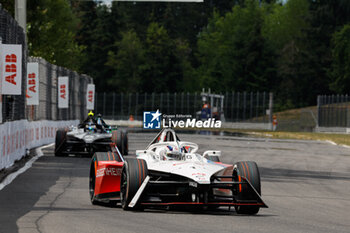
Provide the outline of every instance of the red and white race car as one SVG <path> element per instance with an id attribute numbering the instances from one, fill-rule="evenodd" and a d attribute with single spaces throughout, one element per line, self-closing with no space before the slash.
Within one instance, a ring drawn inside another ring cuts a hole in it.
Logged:
<path id="1" fill-rule="evenodd" d="M 123 209 L 140 209 L 149 207 L 188 206 L 200 206 L 204 209 L 225 206 L 234 206 L 238 214 L 256 214 L 263 207 L 267 208 L 261 197 L 261 188 L 259 171 L 255 162 L 248 161 L 238 162 L 232 165 L 219 162 L 220 151 L 206 151 L 202 154 L 197 153 L 198 145 L 191 142 L 180 141 L 174 130 L 165 127 L 144 150 L 136 151 L 137 158 L 127 158 L 123 159 L 121 155 L 116 159 L 105 153 L 96 153 L 92 161 L 90 175 L 90 189 L 91 199 L 93 203 L 100 200 L 120 201 Z"/>

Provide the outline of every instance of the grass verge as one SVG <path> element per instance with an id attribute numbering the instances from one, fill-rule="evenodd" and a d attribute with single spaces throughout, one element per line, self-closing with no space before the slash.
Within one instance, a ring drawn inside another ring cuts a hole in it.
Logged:
<path id="1" fill-rule="evenodd" d="M 340 134 L 322 133 L 300 132 L 283 132 L 265 131 L 239 130 L 227 129 L 224 131 L 231 132 L 239 132 L 246 133 L 246 134 L 260 137 L 264 137 L 280 139 L 287 139 L 308 140 L 314 140 L 331 141 L 339 145 L 345 145 L 350 146 L 350 135 L 346 134 Z"/>

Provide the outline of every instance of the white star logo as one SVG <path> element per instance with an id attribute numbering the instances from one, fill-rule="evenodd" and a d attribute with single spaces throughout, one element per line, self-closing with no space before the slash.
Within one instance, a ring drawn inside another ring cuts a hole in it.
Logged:
<path id="1" fill-rule="evenodd" d="M 161 116 L 161 112 L 160 114 L 158 109 L 156 112 L 157 113 L 153 113 L 151 114 L 153 117 L 151 121 L 152 122 L 160 116 Z"/>

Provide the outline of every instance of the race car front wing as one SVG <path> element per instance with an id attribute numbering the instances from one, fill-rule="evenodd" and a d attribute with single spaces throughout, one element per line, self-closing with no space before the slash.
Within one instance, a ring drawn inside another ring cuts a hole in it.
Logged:
<path id="1" fill-rule="evenodd" d="M 143 206 L 161 206 L 184 205 L 192 205 L 215 206 L 258 206 L 264 208 L 268 208 L 268 207 L 258 192 L 249 181 L 246 177 L 241 176 L 241 181 L 217 181 L 223 178 L 228 179 L 232 179 L 232 176 L 213 176 L 214 180 L 209 184 L 198 184 L 192 181 L 177 181 L 151 180 L 151 176 L 147 176 L 131 201 L 128 206 L 131 208 L 135 207 L 137 204 Z M 169 201 L 163 202 L 161 198 L 153 198 L 156 197 L 167 197 L 167 200 L 178 197 L 180 193 L 152 193 L 152 187 L 156 187 L 159 186 L 178 186 L 187 187 L 191 189 L 195 192 L 199 190 L 219 190 L 216 194 L 212 193 L 209 197 L 207 191 L 201 192 L 202 198 L 194 201 Z M 239 200 L 235 193 L 239 185 L 247 185 L 254 194 L 254 198 L 247 200 Z"/>

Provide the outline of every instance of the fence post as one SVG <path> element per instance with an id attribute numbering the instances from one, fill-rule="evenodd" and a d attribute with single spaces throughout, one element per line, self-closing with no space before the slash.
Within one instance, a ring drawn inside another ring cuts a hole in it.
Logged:
<path id="1" fill-rule="evenodd" d="M 163 112 L 162 110 L 163 104 L 163 93 L 160 93 L 160 111 Z"/>
<path id="2" fill-rule="evenodd" d="M 105 113 L 105 109 L 106 105 L 105 107 L 106 103 L 106 92 L 104 92 L 103 95 L 103 112 L 102 114 L 104 117 Z"/>
<path id="3" fill-rule="evenodd" d="M 128 104 L 128 111 L 127 118 L 130 116 L 131 112 L 131 95 L 133 94 L 129 93 Z"/>
<path id="4" fill-rule="evenodd" d="M 121 117 L 125 116 L 124 115 L 123 110 L 124 103 L 123 102 L 123 93 L 121 93 L 121 97 L 120 101 L 121 99 L 120 105 L 121 111 L 120 115 L 121 113 Z"/>
<path id="5" fill-rule="evenodd" d="M 253 113 L 253 92 L 251 92 L 250 95 L 250 117 L 249 121 L 253 120 L 252 119 Z"/>
<path id="6" fill-rule="evenodd" d="M 138 110 L 137 112 L 138 106 L 138 102 L 139 94 L 137 91 L 136 96 L 136 102 L 135 100 L 136 103 L 135 108 L 135 112 L 134 119 L 137 119 Z"/>
<path id="7" fill-rule="evenodd" d="M 233 112 L 234 106 L 234 99 L 235 93 L 233 90 L 231 94 L 232 95 L 231 98 L 231 114 L 230 118 L 233 123 L 234 121 L 234 116 Z"/>
<path id="8" fill-rule="evenodd" d="M 112 96 L 113 95 L 112 112 L 112 119 L 115 120 L 115 92 L 113 92 Z"/>
<path id="9" fill-rule="evenodd" d="M 246 92 L 243 92 L 243 121 L 247 120 L 246 119 Z"/>
<path id="10" fill-rule="evenodd" d="M 257 95 L 256 98 L 257 96 L 256 101 L 256 116 L 258 119 L 259 113 L 259 95 L 260 95 L 259 91 L 255 94 Z"/>
<path id="11" fill-rule="evenodd" d="M 195 92 L 194 97 L 193 112 L 194 110 L 193 114 L 194 112 L 194 116 L 191 117 L 197 117 L 196 112 L 197 97 L 197 92 Z"/>
<path id="12" fill-rule="evenodd" d="M 320 111 L 321 105 L 321 97 L 319 94 L 317 97 L 317 117 L 316 132 L 317 130 L 317 129 L 320 125 L 320 115 L 321 115 L 320 113 L 321 109 Z"/>
<path id="13" fill-rule="evenodd" d="M 144 107 L 143 106 L 143 111 L 148 111 L 147 104 L 147 93 L 145 93 L 144 103 L 143 105 Z"/>
<path id="14" fill-rule="evenodd" d="M 273 94 L 271 91 L 269 94 L 269 114 L 270 112 L 269 117 L 269 129 L 272 130 L 273 130 L 273 123 L 272 125 L 273 117 Z"/>
<path id="15" fill-rule="evenodd" d="M 189 114 L 190 110 L 188 109 L 190 109 L 189 96 L 189 92 L 187 92 L 187 113 L 185 114 Z"/>
<path id="16" fill-rule="evenodd" d="M 181 115 L 183 112 L 184 98 L 184 92 L 182 92 L 181 95 Z"/>
<path id="17" fill-rule="evenodd" d="M 169 95 L 169 91 L 167 94 L 167 114 L 170 114 L 170 108 Z"/>
<path id="18" fill-rule="evenodd" d="M 240 121 L 238 120 L 239 118 L 239 106 L 240 96 L 240 92 L 237 92 L 237 103 L 236 107 L 237 105 L 236 110 L 236 122 Z"/>
<path id="19" fill-rule="evenodd" d="M 155 94 L 156 93 L 152 92 L 152 106 L 151 111 L 154 111 L 154 102 Z"/>
<path id="20" fill-rule="evenodd" d="M 264 121 L 263 119 L 264 123 L 266 123 L 266 111 L 265 107 L 266 99 L 266 92 L 263 92 L 263 101 L 262 105 L 264 106 L 262 106 L 263 112 L 264 113 L 262 113 L 264 117 Z"/>
<path id="21" fill-rule="evenodd" d="M 176 98 L 177 94 L 175 91 L 174 96 L 174 115 L 176 112 Z"/>

